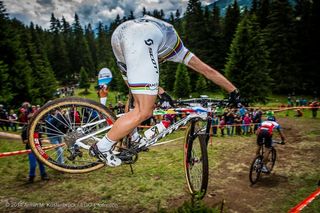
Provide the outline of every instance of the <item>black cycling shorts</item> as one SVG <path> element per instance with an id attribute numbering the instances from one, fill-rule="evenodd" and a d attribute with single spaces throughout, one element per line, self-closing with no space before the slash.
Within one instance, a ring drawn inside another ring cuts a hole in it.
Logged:
<path id="1" fill-rule="evenodd" d="M 265 144 L 265 147 L 270 148 L 271 148 L 272 144 L 272 136 L 269 132 L 268 130 L 260 130 L 260 131 L 257 138 L 257 143 L 259 146 L 263 145 L 263 140 Z"/>

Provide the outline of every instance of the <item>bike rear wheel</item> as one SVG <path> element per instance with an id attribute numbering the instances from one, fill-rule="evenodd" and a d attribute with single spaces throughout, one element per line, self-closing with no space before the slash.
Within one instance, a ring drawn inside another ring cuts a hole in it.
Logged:
<path id="1" fill-rule="evenodd" d="M 254 159 L 251 164 L 250 168 L 249 177 L 251 183 L 253 184 L 257 183 L 257 182 L 259 179 L 261 174 L 261 170 L 263 165 L 263 157 L 260 155 L 255 158 Z"/>
<path id="2" fill-rule="evenodd" d="M 57 99 L 46 104 L 34 115 L 30 122 L 28 129 L 28 141 L 33 152 L 39 160 L 49 167 L 56 170 L 67 173 L 81 173 L 90 172 L 102 168 L 105 164 L 89 154 L 88 147 L 95 143 L 106 134 L 108 128 L 115 122 L 116 118 L 113 113 L 109 111 L 106 107 L 94 101 L 88 99 L 72 97 Z M 86 148 L 82 147 L 75 143 L 77 139 L 81 138 L 89 136 L 81 141 Z"/>
<path id="3" fill-rule="evenodd" d="M 186 132 L 184 148 L 184 164 L 187 183 L 190 193 L 200 199 L 201 199 L 205 196 L 208 184 L 208 163 L 207 142 L 208 138 L 205 134 L 205 126 L 202 121 L 195 122 L 193 121 L 189 127 Z"/>

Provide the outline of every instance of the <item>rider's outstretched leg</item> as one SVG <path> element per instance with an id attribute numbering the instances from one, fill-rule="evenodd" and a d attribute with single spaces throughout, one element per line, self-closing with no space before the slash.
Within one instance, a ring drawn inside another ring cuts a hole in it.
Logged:
<path id="1" fill-rule="evenodd" d="M 131 111 L 122 116 L 115 122 L 113 126 L 104 138 L 98 142 L 95 146 L 92 147 L 92 152 L 99 158 L 104 161 L 110 166 L 117 166 L 121 164 L 121 160 L 116 156 L 112 152 L 112 150 L 117 141 L 123 138 L 127 135 L 131 133 L 140 123 L 149 118 L 152 114 L 154 108 L 154 104 L 156 99 L 156 95 L 134 94 L 135 104 L 135 108 Z"/>

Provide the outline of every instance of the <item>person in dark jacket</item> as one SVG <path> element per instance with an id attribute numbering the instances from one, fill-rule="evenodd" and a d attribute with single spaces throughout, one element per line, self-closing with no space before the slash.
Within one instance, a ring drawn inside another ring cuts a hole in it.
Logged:
<path id="1" fill-rule="evenodd" d="M 37 161 L 39 166 L 41 178 L 43 180 L 49 180 L 49 178 L 47 174 L 44 166 L 35 156 L 33 152 L 31 152 L 28 154 L 29 164 L 29 176 L 28 183 L 33 183 L 36 175 L 36 171 L 37 163 Z M 21 136 L 24 144 L 25 142 L 26 146 L 26 149 L 30 149 L 30 147 L 28 141 L 28 137 L 27 133 L 28 125 L 24 125 L 22 131 Z M 32 114 L 30 114 L 28 115 L 29 121 L 32 116 Z"/>

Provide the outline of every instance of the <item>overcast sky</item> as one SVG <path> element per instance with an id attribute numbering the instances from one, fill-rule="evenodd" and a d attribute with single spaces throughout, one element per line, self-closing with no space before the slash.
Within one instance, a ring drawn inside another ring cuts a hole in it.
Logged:
<path id="1" fill-rule="evenodd" d="M 96 24 L 100 21 L 107 24 L 114 20 L 117 14 L 118 14 L 122 17 L 129 14 L 130 10 L 134 11 L 135 16 L 141 16 L 141 12 L 143 7 L 150 11 L 163 9 L 166 15 L 179 9 L 182 14 L 187 6 L 188 0 L 3 0 L 5 6 L 11 17 L 15 17 L 28 25 L 31 21 L 47 29 L 50 25 L 50 18 L 52 11 L 55 15 L 55 17 L 61 19 L 63 15 L 67 21 L 71 23 L 74 19 L 74 14 L 77 13 L 82 24 Z M 214 1 L 215 0 L 201 0 L 202 4 L 205 5 Z"/>

